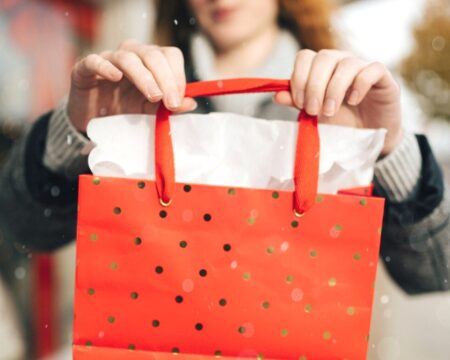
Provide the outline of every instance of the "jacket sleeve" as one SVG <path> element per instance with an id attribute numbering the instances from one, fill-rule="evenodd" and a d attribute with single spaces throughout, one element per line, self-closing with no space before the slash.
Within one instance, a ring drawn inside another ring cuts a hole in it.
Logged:
<path id="1" fill-rule="evenodd" d="M 375 194 L 386 198 L 386 203 L 381 246 L 381 255 L 392 278 L 409 294 L 416 294 L 428 292 L 450 290 L 450 224 L 449 220 L 450 212 L 449 195 L 443 180 L 443 175 L 434 157 L 427 140 L 424 136 L 417 135 L 416 139 L 419 146 L 421 159 L 421 166 L 418 179 L 412 190 L 405 199 L 399 200 L 393 198 L 381 177 L 375 177 Z M 393 181 L 402 181 L 398 177 Z M 404 164 L 398 164 L 401 168 Z"/>
<path id="2" fill-rule="evenodd" d="M 0 229 L 7 240 L 13 242 L 14 246 L 23 250 L 51 251 L 67 243 L 75 238 L 76 226 L 77 179 L 70 180 L 49 170 L 44 166 L 42 161 L 46 143 L 47 132 L 51 113 L 48 113 L 36 121 L 15 144 L 5 162 L 0 169 Z"/>

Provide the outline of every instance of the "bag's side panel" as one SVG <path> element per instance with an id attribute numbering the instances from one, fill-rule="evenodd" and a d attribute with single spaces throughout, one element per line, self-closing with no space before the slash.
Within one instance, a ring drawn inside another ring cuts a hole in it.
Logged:
<path id="1" fill-rule="evenodd" d="M 292 193 L 215 187 L 176 185 L 173 203 L 168 209 L 160 206 L 153 182 L 91 177 L 81 177 L 77 249 L 76 312 L 74 334 L 74 344 L 82 346 L 96 346 L 172 353 L 175 349 L 181 353 L 213 355 L 219 351 L 223 356 L 260 357 L 279 359 L 363 359 L 366 355 L 368 334 L 384 200 L 354 196 L 318 196 L 316 205 L 303 218 L 296 218 L 292 211 Z"/>

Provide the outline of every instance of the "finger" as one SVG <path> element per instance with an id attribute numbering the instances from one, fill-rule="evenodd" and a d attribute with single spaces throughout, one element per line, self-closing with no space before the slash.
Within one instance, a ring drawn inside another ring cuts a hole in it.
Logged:
<path id="1" fill-rule="evenodd" d="M 276 103 L 280 105 L 287 106 L 297 106 L 294 103 L 291 92 L 287 91 L 280 91 L 274 95 L 273 100 Z"/>
<path id="2" fill-rule="evenodd" d="M 198 105 L 196 101 L 192 98 L 183 98 L 181 102 L 181 106 L 173 112 L 176 113 L 181 113 L 185 112 L 194 111 L 197 107 Z"/>
<path id="3" fill-rule="evenodd" d="M 148 99 L 152 102 L 160 101 L 162 95 L 161 89 L 158 86 L 152 74 L 144 65 L 139 57 L 134 52 L 123 50 L 114 51 L 110 56 L 110 61 L 120 69 L 121 69 L 132 84 Z"/>
<path id="4" fill-rule="evenodd" d="M 194 99 L 190 98 L 183 98 L 183 99 L 179 108 L 173 111 L 175 113 L 180 113 L 192 111 L 196 109 L 197 107 L 197 103 Z M 146 101 L 143 105 L 143 110 L 141 111 L 145 114 L 155 114 L 159 105 L 155 104 Z"/>
<path id="5" fill-rule="evenodd" d="M 146 45 L 134 39 L 127 39 L 120 44 L 119 49 L 135 53 L 140 58 L 142 62 L 149 72 L 149 76 L 147 80 L 150 96 L 149 100 L 152 102 L 156 102 L 160 101 L 163 97 L 163 93 L 162 89 L 158 84 L 153 73 L 151 71 L 146 65 L 145 60 L 144 62 L 145 51 L 149 49 L 157 48 L 157 46 L 152 46 Z"/>
<path id="6" fill-rule="evenodd" d="M 179 93 L 181 98 L 183 98 L 185 93 L 186 83 L 186 77 L 184 63 L 184 58 L 183 54 L 179 48 L 173 47 L 164 47 L 160 49 L 166 57 L 168 63 L 173 72 Z"/>
<path id="7" fill-rule="evenodd" d="M 384 65 L 378 62 L 374 62 L 362 69 L 356 77 L 351 87 L 347 101 L 349 105 L 356 106 L 364 99 L 369 91 L 376 85 L 380 87 L 388 87 L 394 85 L 393 89 L 395 93 L 388 95 L 398 95 L 400 89 L 393 79 L 391 75 Z"/>
<path id="8" fill-rule="evenodd" d="M 136 51 L 139 56 L 146 67 L 150 70 L 163 94 L 163 100 L 166 107 L 171 110 L 176 110 L 181 104 L 181 96 L 176 79 L 176 77 L 169 64 L 168 60 L 159 47 L 150 46 L 140 47 Z"/>
<path id="9" fill-rule="evenodd" d="M 308 76 L 310 72 L 313 61 L 317 53 L 311 50 L 306 49 L 298 52 L 295 63 L 294 67 L 294 71 L 291 78 L 291 90 L 292 98 L 299 109 L 303 109 L 304 105 L 305 93 Z M 283 98 L 286 95 L 278 95 Z"/>
<path id="10" fill-rule="evenodd" d="M 95 54 L 90 54 L 75 64 L 74 68 L 72 72 L 72 81 L 77 84 L 78 87 L 88 86 L 99 77 L 106 79 L 113 82 L 117 82 L 121 80 L 123 73 L 115 66 L 109 61 L 102 56 Z"/>
<path id="11" fill-rule="evenodd" d="M 328 50 L 322 50 L 316 56 L 313 61 L 307 82 L 305 94 L 305 109 L 308 114 L 313 115 L 317 115 L 320 113 L 323 106 L 324 96 L 330 80 L 339 61 L 348 56 L 348 54 L 340 51 Z"/>
<path id="12" fill-rule="evenodd" d="M 343 59 L 338 63 L 334 72 L 330 80 L 327 88 L 323 105 L 323 113 L 325 116 L 332 117 L 339 109 L 350 87 L 358 74 L 366 65 L 362 60 L 355 57 L 348 57 Z"/>

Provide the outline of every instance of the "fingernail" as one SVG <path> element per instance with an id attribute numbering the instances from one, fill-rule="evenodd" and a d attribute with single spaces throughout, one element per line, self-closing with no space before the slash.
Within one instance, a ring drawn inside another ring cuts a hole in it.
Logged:
<path id="1" fill-rule="evenodd" d="M 155 91 L 154 87 L 149 87 L 148 90 L 148 97 L 149 97 L 151 101 L 159 101 L 162 97 L 163 95 L 161 91 L 159 90 L 157 90 Z"/>
<path id="2" fill-rule="evenodd" d="M 299 91 L 296 96 L 296 100 L 297 106 L 301 109 L 303 109 L 304 103 L 304 93 L 303 91 Z"/>
<path id="3" fill-rule="evenodd" d="M 359 97 L 359 92 L 357 90 L 353 90 L 350 94 L 350 95 L 348 99 L 348 103 L 352 105 L 356 105 L 358 101 Z"/>
<path id="4" fill-rule="evenodd" d="M 193 111 L 197 109 L 198 105 L 199 104 L 195 101 L 194 100 L 191 108 L 191 111 Z"/>
<path id="5" fill-rule="evenodd" d="M 170 108 L 176 109 L 176 108 L 180 107 L 180 102 L 179 98 L 176 94 L 170 93 L 167 98 L 167 102 Z"/>
<path id="6" fill-rule="evenodd" d="M 330 98 L 327 98 L 325 102 L 323 110 L 323 114 L 327 116 L 333 116 L 335 112 L 336 104 L 335 100 Z"/>
<path id="7" fill-rule="evenodd" d="M 319 111 L 319 102 L 317 98 L 313 98 L 309 100 L 306 107 L 308 114 L 313 115 L 317 115 Z"/>
<path id="8" fill-rule="evenodd" d="M 121 74 L 122 73 L 118 70 L 116 69 L 112 69 L 107 73 L 111 76 L 109 77 L 115 78 L 119 77 Z"/>

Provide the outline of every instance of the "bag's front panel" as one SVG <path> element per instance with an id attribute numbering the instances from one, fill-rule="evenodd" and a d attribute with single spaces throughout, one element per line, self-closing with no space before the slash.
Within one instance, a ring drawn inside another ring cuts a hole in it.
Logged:
<path id="1" fill-rule="evenodd" d="M 120 348 L 172 353 L 274 358 L 279 359 L 361 359 L 365 357 L 383 208 L 383 200 L 356 196 L 319 196 L 316 204 L 303 218 L 296 218 L 292 211 L 292 192 L 178 185 L 172 205 L 167 208 L 160 207 L 154 183 L 85 176 L 80 179 L 80 191 L 77 252 L 76 312 L 74 342 L 80 346 Z"/>

